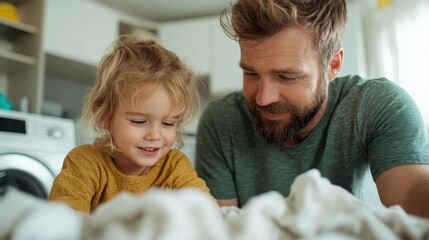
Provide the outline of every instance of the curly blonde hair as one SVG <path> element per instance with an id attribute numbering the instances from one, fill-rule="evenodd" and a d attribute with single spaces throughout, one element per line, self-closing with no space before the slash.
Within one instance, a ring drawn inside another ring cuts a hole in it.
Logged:
<path id="1" fill-rule="evenodd" d="M 192 72 L 173 52 L 169 51 L 154 41 L 142 39 L 136 35 L 122 35 L 113 43 L 101 60 L 96 73 L 96 80 L 95 84 L 87 96 L 81 115 L 81 119 L 83 131 L 87 131 L 89 127 L 94 131 L 96 139 L 95 144 L 109 148 L 111 154 L 117 149 L 114 144 L 110 135 L 109 130 L 104 127 L 111 119 L 117 105 L 126 97 L 131 97 L 133 103 L 140 97 L 149 96 L 155 88 L 162 87 L 171 95 L 173 110 L 173 114 L 179 116 L 178 129 L 176 141 L 179 148 L 183 146 L 183 125 L 191 121 L 198 112 L 200 107 L 199 100 L 199 88 L 202 86 Z"/>

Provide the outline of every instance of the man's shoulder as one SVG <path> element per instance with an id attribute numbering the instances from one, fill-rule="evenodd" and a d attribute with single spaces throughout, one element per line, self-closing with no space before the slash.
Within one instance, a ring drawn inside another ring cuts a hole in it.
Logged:
<path id="1" fill-rule="evenodd" d="M 239 104 L 243 102 L 244 100 L 243 92 L 241 91 L 237 91 L 228 94 L 220 98 L 214 100 L 209 103 L 209 106 L 219 106 L 221 107 L 230 105 L 235 104 Z"/>
<path id="2" fill-rule="evenodd" d="M 337 100 L 335 101 L 338 103 L 345 101 L 363 101 L 365 102 L 378 100 L 383 99 L 389 101 L 389 99 L 395 98 L 399 96 L 403 96 L 407 94 L 399 85 L 392 81 L 385 78 L 380 78 L 366 79 L 361 77 L 357 75 L 348 75 L 350 76 L 339 77 L 334 80 L 330 83 L 330 96 Z"/>
<path id="3" fill-rule="evenodd" d="M 400 89 L 400 86 L 394 82 L 383 77 L 370 79 L 364 78 L 358 75 L 349 75 L 347 76 L 338 77 L 330 83 L 330 87 L 337 90 L 345 91 L 349 91 L 354 89 L 358 89 L 360 91 L 370 90 L 389 89 Z"/>
<path id="4" fill-rule="evenodd" d="M 245 106 L 246 106 L 244 97 L 242 91 L 236 91 L 238 92 L 233 92 L 221 98 L 209 102 L 205 109 L 205 112 L 213 112 L 217 114 L 222 113 L 226 113 L 224 114 L 237 112 L 237 110 L 245 110 Z"/>
<path id="5" fill-rule="evenodd" d="M 213 101 L 208 104 L 205 108 L 200 118 L 199 125 L 201 125 L 212 128 L 216 128 L 220 131 L 228 131 L 232 129 L 235 129 L 241 126 L 248 126 L 251 122 L 251 118 L 243 93 L 240 91 L 231 93 L 219 99 Z"/>

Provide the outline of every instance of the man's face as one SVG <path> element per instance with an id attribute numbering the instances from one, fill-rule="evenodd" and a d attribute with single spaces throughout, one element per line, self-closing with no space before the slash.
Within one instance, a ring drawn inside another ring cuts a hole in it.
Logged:
<path id="1" fill-rule="evenodd" d="M 296 28 L 288 28 L 262 41 L 244 41 L 240 42 L 241 52 L 241 59 L 240 64 L 243 70 L 243 89 L 244 95 L 247 100 L 249 109 L 259 134 L 271 143 L 281 144 L 292 140 L 298 136 L 304 128 L 308 127 L 310 122 L 314 120 L 326 98 L 328 82 L 321 71 L 320 59 L 315 49 L 311 35 L 307 30 Z M 310 127 L 314 128 L 320 118 Z"/>

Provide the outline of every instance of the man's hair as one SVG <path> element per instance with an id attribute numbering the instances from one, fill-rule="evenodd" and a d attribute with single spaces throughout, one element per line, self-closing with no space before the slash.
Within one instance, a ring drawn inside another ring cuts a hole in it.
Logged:
<path id="1" fill-rule="evenodd" d="M 232 9 L 225 9 L 221 15 L 221 24 L 226 34 L 231 38 L 238 41 L 247 40 L 256 40 L 270 37 L 282 30 L 289 27 L 303 27 L 309 30 L 314 35 L 314 42 L 321 59 L 323 69 L 325 69 L 333 55 L 339 50 L 342 44 L 342 38 L 347 17 L 346 0 L 238 0 L 232 5 Z"/>

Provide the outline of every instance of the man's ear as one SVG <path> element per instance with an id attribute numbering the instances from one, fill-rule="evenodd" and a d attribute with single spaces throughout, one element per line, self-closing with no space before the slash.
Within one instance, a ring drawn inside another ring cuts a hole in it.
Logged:
<path id="1" fill-rule="evenodd" d="M 344 52 L 343 48 L 340 48 L 335 54 L 331 60 L 328 66 L 328 76 L 329 81 L 331 81 L 336 78 L 337 74 L 338 75 L 342 68 L 343 60 L 343 56 Z"/>

